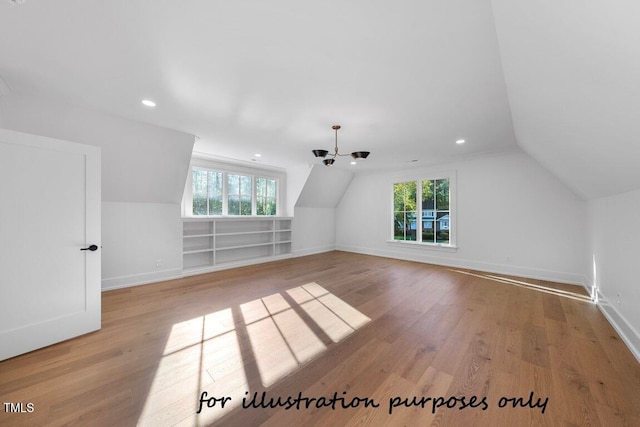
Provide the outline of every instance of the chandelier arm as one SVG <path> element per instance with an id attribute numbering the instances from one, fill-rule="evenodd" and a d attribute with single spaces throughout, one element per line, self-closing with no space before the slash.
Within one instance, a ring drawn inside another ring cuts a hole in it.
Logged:
<path id="1" fill-rule="evenodd" d="M 345 157 L 350 156 L 356 159 L 365 159 L 371 154 L 367 151 L 357 151 L 347 154 L 340 154 L 337 141 L 337 137 L 338 130 L 342 127 L 339 125 L 333 125 L 332 128 L 335 132 L 335 137 L 334 152 L 330 153 L 326 150 L 317 149 L 312 151 L 315 156 L 324 158 L 323 163 L 327 166 L 331 166 L 335 161 L 336 157 Z M 356 164 L 353 161 L 352 164 Z"/>

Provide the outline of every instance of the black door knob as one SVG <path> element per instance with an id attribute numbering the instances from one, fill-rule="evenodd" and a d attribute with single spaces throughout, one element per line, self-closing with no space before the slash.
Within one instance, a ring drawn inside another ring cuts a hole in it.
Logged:
<path id="1" fill-rule="evenodd" d="M 81 251 L 85 251 L 87 250 L 92 251 L 92 252 L 97 250 L 98 248 L 98 246 L 94 244 L 93 244 L 89 246 L 90 247 L 80 249 Z"/>

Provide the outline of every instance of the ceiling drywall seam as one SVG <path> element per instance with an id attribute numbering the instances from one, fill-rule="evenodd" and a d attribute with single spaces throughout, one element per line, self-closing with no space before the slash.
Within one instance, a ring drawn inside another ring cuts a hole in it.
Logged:
<path id="1" fill-rule="evenodd" d="M 513 118 L 513 106 L 504 68 L 503 55 L 503 51 L 498 34 L 498 30 L 495 16 L 494 7 L 494 1 L 492 0 L 490 3 L 491 14 L 493 22 L 494 33 L 496 45 L 497 45 L 499 66 L 509 109 L 509 120 L 511 124 L 512 131 L 515 138 L 515 143 L 521 148 L 522 148 L 519 142 L 518 131 L 514 123 Z"/>
<path id="2" fill-rule="evenodd" d="M 0 75 L 0 97 L 8 95 L 10 92 L 10 88 L 8 84 L 1 74 Z"/>
<path id="3" fill-rule="evenodd" d="M 301 193 L 307 181 L 313 167 L 311 164 L 302 164 L 293 166 L 286 169 L 286 211 L 285 215 L 293 217 L 295 208 Z"/>

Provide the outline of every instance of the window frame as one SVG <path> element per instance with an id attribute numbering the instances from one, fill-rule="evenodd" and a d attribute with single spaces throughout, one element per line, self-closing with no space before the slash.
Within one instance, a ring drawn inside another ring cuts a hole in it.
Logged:
<path id="1" fill-rule="evenodd" d="M 189 167 L 182 202 L 182 217 L 190 217 L 203 218 L 212 217 L 247 218 L 263 218 L 282 217 L 284 208 L 284 197 L 285 173 L 274 169 L 258 168 L 206 158 L 202 158 L 193 156 Z M 193 215 L 193 169 L 208 170 L 222 173 L 222 214 L 206 215 Z M 228 214 L 228 175 L 251 176 L 251 215 L 242 215 Z M 257 203 L 256 186 L 257 178 L 272 179 L 276 181 L 275 198 L 276 212 L 272 215 L 257 215 Z"/>
<path id="2" fill-rule="evenodd" d="M 456 171 L 443 171 L 441 172 L 415 173 L 408 175 L 399 175 L 394 177 L 390 185 L 390 216 L 390 236 L 387 242 L 394 245 L 418 248 L 431 249 L 447 251 L 457 251 L 457 202 L 456 198 L 457 190 L 457 186 Z M 430 181 L 441 180 L 444 179 L 449 179 L 449 243 L 426 242 L 422 241 L 422 230 L 425 221 L 431 221 L 435 230 L 435 218 L 426 218 L 422 215 L 426 212 L 422 210 L 422 181 Z M 395 184 L 415 182 L 417 187 L 416 192 L 417 203 L 416 212 L 416 240 L 396 240 L 394 230 L 395 217 L 394 194 Z"/>
<path id="3" fill-rule="evenodd" d="M 278 194 L 279 184 L 278 180 L 270 177 L 266 177 L 261 175 L 254 175 L 253 179 L 254 181 L 252 186 L 254 194 L 253 197 L 253 203 L 255 207 L 256 216 L 277 216 L 278 209 L 279 205 L 278 200 Z M 275 180 L 275 193 L 273 197 L 273 201 L 275 204 L 275 208 L 276 212 L 272 215 L 262 215 L 258 214 L 258 208 L 260 203 L 265 203 L 268 205 L 270 202 L 268 182 L 264 182 L 268 184 L 267 185 L 264 190 L 265 191 L 264 195 L 259 195 L 258 180 Z"/>

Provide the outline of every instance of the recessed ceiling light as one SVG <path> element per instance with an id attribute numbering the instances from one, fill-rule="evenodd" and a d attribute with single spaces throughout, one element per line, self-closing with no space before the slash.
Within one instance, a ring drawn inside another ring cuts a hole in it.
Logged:
<path id="1" fill-rule="evenodd" d="M 141 101 L 143 105 L 147 106 L 148 107 L 155 107 L 156 105 L 157 104 L 153 101 L 146 99 L 145 99 Z"/>
<path id="2" fill-rule="evenodd" d="M 355 165 L 358 163 L 355 161 L 351 161 L 350 163 L 351 165 Z"/>
<path id="3" fill-rule="evenodd" d="M 464 144 L 465 142 L 465 140 L 463 139 L 458 139 L 456 142 L 456 144 Z"/>
<path id="4" fill-rule="evenodd" d="M 257 153 L 253 155 L 257 158 L 260 158 L 261 156 L 261 154 Z"/>

